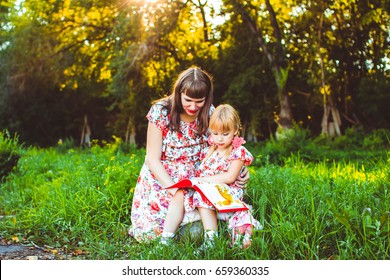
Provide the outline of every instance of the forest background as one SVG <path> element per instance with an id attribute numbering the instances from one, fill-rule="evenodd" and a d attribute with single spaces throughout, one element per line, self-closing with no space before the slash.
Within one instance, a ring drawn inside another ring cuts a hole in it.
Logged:
<path id="1" fill-rule="evenodd" d="M 278 128 L 290 128 L 297 125 L 309 130 L 314 135 L 324 134 L 341 135 L 350 127 L 360 127 L 366 131 L 389 128 L 390 121 L 389 42 L 389 0 L 289 1 L 272 0 L 258 1 L 223 0 L 219 1 L 195 0 L 178 1 L 164 0 L 95 0 L 91 1 L 51 0 L 2 0 L 0 5 L 0 128 L 18 134 L 20 142 L 44 147 L 54 145 L 61 139 L 73 141 L 77 144 L 87 136 L 98 140 L 112 139 L 112 134 L 142 146 L 145 142 L 146 122 L 145 116 L 152 100 L 170 93 L 173 81 L 179 72 L 192 65 L 200 66 L 215 77 L 215 105 L 224 102 L 232 104 L 239 110 L 244 128 L 243 133 L 249 141 L 259 141 L 271 138 Z"/>

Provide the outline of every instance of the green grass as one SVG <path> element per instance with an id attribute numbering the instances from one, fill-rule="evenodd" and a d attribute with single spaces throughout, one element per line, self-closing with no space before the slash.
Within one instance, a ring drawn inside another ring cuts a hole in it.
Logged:
<path id="1" fill-rule="evenodd" d="M 272 165 L 254 171 L 249 192 L 254 208 L 259 210 L 257 217 L 266 225 L 262 237 L 267 248 L 265 258 L 276 259 L 389 259 L 389 209 L 390 205 L 389 172 L 388 161 L 379 161 L 369 170 L 362 168 L 357 168 L 355 164 L 349 163 L 335 163 L 330 166 L 326 164 L 305 164 L 296 159 L 292 159 L 283 168 Z"/>
<path id="2" fill-rule="evenodd" d="M 221 236 L 216 250 L 208 252 L 203 259 L 281 259 L 285 260 L 306 259 L 389 259 L 390 255 L 390 169 L 389 153 L 381 148 L 375 153 L 376 157 L 360 157 L 352 161 L 323 158 L 312 161 L 299 153 L 284 154 L 276 163 L 264 160 L 250 168 L 251 176 L 246 199 L 253 207 L 254 215 L 264 226 L 263 230 L 255 232 L 252 246 L 244 251 L 229 247 L 229 239 L 225 224 L 221 223 Z M 98 259 L 194 259 L 193 251 L 202 241 L 185 234 L 166 251 L 158 251 L 154 243 L 140 244 L 129 238 L 127 231 L 130 225 L 130 215 L 133 192 L 146 150 L 127 147 L 115 138 L 115 142 L 86 149 L 57 147 L 46 149 L 24 148 L 17 165 L 0 185 L 0 215 L 8 217 L 0 220 L 0 233 L 4 238 L 20 242 L 43 244 L 70 252 L 80 250 L 85 253 L 79 258 Z M 254 145 L 250 148 L 258 158 L 265 158 L 263 145 Z M 356 149 L 350 153 L 356 155 Z"/>

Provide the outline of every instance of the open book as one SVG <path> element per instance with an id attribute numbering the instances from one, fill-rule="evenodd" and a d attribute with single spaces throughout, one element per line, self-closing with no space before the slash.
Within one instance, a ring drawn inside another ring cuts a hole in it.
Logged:
<path id="1" fill-rule="evenodd" d="M 202 196 L 204 198 L 210 202 L 219 212 L 230 212 L 237 211 L 248 210 L 248 207 L 241 201 L 236 199 L 235 200 L 230 191 L 230 187 L 226 184 L 220 183 L 214 183 L 203 181 L 199 179 L 184 179 L 168 188 L 192 188 L 199 192 Z"/>

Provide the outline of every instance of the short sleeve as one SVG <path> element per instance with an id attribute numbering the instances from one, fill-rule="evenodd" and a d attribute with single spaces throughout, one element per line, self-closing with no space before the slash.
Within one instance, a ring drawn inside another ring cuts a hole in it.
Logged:
<path id="1" fill-rule="evenodd" d="M 244 161 L 244 166 L 248 166 L 249 165 L 253 162 L 254 158 L 253 156 L 245 147 L 241 146 L 232 151 L 232 153 L 230 157 L 231 160 L 240 160 Z"/>
<path id="2" fill-rule="evenodd" d="M 146 117 L 148 121 L 155 125 L 158 129 L 163 130 L 167 127 L 169 122 L 168 117 L 168 113 L 166 107 L 160 102 L 158 102 L 151 107 Z"/>

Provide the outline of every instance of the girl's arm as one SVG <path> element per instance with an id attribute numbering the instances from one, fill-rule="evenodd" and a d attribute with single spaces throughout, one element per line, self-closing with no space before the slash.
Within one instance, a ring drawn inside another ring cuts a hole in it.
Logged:
<path id="1" fill-rule="evenodd" d="M 229 184 L 234 183 L 239 175 L 242 168 L 244 164 L 244 160 L 238 160 L 238 159 L 232 161 L 229 168 L 227 172 L 222 173 L 211 176 L 203 177 L 199 178 L 201 179 L 208 182 L 221 183 Z"/>
<path id="2" fill-rule="evenodd" d="M 174 184 L 174 182 L 166 170 L 161 162 L 162 148 L 162 131 L 158 129 L 155 125 L 149 122 L 147 130 L 146 156 L 145 161 L 147 165 L 153 174 L 163 187 L 164 188 L 168 187 Z M 168 192 L 174 194 L 177 189 L 169 189 Z"/>

